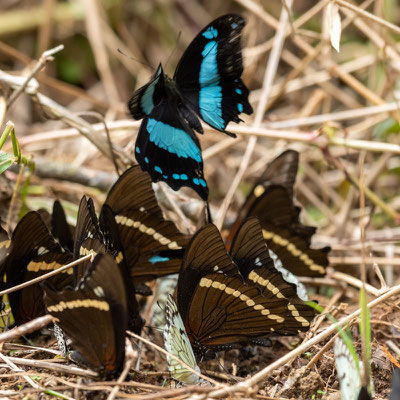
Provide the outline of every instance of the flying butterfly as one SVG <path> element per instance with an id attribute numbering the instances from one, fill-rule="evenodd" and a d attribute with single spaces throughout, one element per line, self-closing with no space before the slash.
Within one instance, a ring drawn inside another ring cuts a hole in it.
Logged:
<path id="1" fill-rule="evenodd" d="M 252 254 L 248 257 L 244 252 L 236 252 L 235 259 L 245 265 L 250 258 L 260 268 L 262 263 L 269 272 L 269 281 L 276 283 L 276 287 L 267 286 L 268 296 L 264 296 L 256 284 L 243 276 L 227 252 L 219 231 L 214 225 L 210 224 L 197 231 L 186 250 L 178 280 L 177 293 L 177 305 L 195 353 L 212 357 L 218 351 L 239 347 L 247 343 L 265 345 L 269 343 L 268 336 L 272 333 L 287 335 L 293 335 L 309 329 L 310 310 L 303 317 L 291 307 L 291 302 L 281 293 L 290 290 L 290 285 L 281 279 L 279 284 L 275 278 L 281 273 L 269 267 L 271 260 L 268 255 L 262 254 L 254 259 Z M 253 237 L 249 235 L 247 239 L 243 239 L 240 247 L 251 250 Z M 291 288 L 291 294 L 295 297 L 295 289 Z"/>
<path id="2" fill-rule="evenodd" d="M 63 249 L 50 233 L 45 223 L 39 213 L 32 211 L 24 216 L 18 223 L 12 234 L 8 253 L 1 267 L 2 273 L 5 273 L 7 278 L 3 286 L 6 289 L 17 285 L 64 266 L 72 261 L 72 255 Z M 16 325 L 19 325 L 45 314 L 45 309 L 43 301 L 43 290 L 39 284 L 34 284 L 14 292 L 8 294 L 9 301 Z M 56 288 L 60 289 L 65 286 L 72 283 L 72 268 L 48 279 Z"/>
<path id="3" fill-rule="evenodd" d="M 165 327 L 163 333 L 164 341 L 166 350 L 178 358 L 190 367 L 198 372 L 201 372 L 196 362 L 195 356 L 184 326 L 182 319 L 180 315 L 175 301 L 172 295 L 168 295 L 164 310 L 165 314 Z M 195 385 L 201 380 L 201 378 L 185 367 L 175 359 L 167 355 L 167 360 L 171 376 L 175 379 L 183 383 Z"/>
<path id="4" fill-rule="evenodd" d="M 119 375 L 122 369 L 125 356 L 125 333 L 127 326 L 127 302 L 125 290 L 125 284 L 113 257 L 108 254 L 98 254 L 82 279 L 76 287 L 70 287 L 60 291 L 56 290 L 48 281 L 43 284 L 45 295 L 44 299 L 48 313 L 58 319 L 57 323 L 65 333 L 72 341 L 73 346 L 76 350 L 71 358 L 80 363 L 86 365 L 99 372 L 100 376 L 111 379 Z"/>
<path id="5" fill-rule="evenodd" d="M 317 249 L 311 248 L 311 238 L 317 228 L 303 225 L 298 218 L 302 208 L 293 205 L 293 188 L 297 172 L 299 155 L 295 150 L 287 150 L 280 155 L 270 163 L 263 174 L 256 182 L 240 211 L 226 242 L 230 244 L 239 227 L 246 218 L 252 216 L 258 217 L 262 226 L 264 239 L 268 246 L 271 256 L 275 258 L 277 263 L 296 275 L 303 276 L 323 276 L 329 263 L 327 255 L 331 248 L 327 247 Z"/>
<path id="6" fill-rule="evenodd" d="M 114 215 L 130 273 L 135 283 L 145 282 L 160 277 L 178 272 L 180 267 L 183 254 L 183 249 L 189 241 L 189 236 L 183 234 L 178 230 L 173 222 L 164 219 L 161 209 L 156 199 L 151 180 L 146 172 L 141 171 L 140 167 L 137 165 L 130 168 L 123 173 L 112 187 L 109 192 L 104 205 L 110 207 Z"/>
<path id="7" fill-rule="evenodd" d="M 208 197 L 208 187 L 203 174 L 203 162 L 199 140 L 194 132 L 203 133 L 199 117 L 210 126 L 235 138 L 235 136 L 225 130 L 230 121 L 240 123 L 240 113 L 252 114 L 253 110 L 248 101 L 249 91 L 240 78 L 243 70 L 240 40 L 245 21 L 240 15 L 228 14 L 218 18 L 205 27 L 194 39 L 184 53 L 177 66 L 173 79 L 169 78 L 163 71 L 161 64 L 149 82 L 134 93 L 128 103 L 129 110 L 135 119 L 144 119 L 140 127 L 135 146 L 136 159 L 143 170 L 149 173 L 153 182 L 164 181 L 175 191 L 184 186 L 190 186 L 205 201 Z"/>

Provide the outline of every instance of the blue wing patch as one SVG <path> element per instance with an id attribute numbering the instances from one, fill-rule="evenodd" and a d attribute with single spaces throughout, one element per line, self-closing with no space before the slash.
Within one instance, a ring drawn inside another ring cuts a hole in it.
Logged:
<path id="1" fill-rule="evenodd" d="M 141 119 L 146 116 L 150 115 L 154 108 L 161 100 L 165 95 L 165 85 L 164 76 L 161 64 L 160 64 L 155 73 L 149 82 L 145 85 L 136 91 L 129 101 L 128 103 L 128 107 L 132 115 L 135 119 Z"/>
<path id="2" fill-rule="evenodd" d="M 149 117 L 144 119 L 139 131 L 135 147 L 135 154 L 138 162 L 142 169 L 148 172 L 154 182 L 162 180 L 167 182 L 172 189 L 177 190 L 183 186 L 187 186 L 196 191 L 203 200 L 206 200 L 208 196 L 208 187 L 203 175 L 203 163 L 199 141 L 188 124 L 182 116 L 180 110 L 174 105 L 165 100 L 155 107 Z"/>

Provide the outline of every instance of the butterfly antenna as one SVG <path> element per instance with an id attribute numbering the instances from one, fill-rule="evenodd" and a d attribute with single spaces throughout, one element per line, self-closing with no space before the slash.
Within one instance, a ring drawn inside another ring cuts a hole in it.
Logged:
<path id="1" fill-rule="evenodd" d="M 177 48 L 177 46 L 179 42 L 181 35 L 182 32 L 180 31 L 178 34 L 177 39 L 175 45 L 175 46 L 169 56 L 165 64 L 165 68 L 166 68 L 168 64 L 172 57 L 172 56 L 175 52 Z"/>
<path id="2" fill-rule="evenodd" d="M 157 69 L 148 63 L 135 58 L 128 55 L 121 50 L 122 49 L 117 48 L 117 51 L 121 54 L 130 59 L 136 62 L 153 70 L 154 71 Z"/>
<path id="3" fill-rule="evenodd" d="M 205 215 L 207 223 L 208 223 L 212 224 L 213 222 L 212 215 L 211 217 L 211 212 L 210 208 L 209 203 L 207 200 L 205 203 L 206 208 L 205 206 Z"/>

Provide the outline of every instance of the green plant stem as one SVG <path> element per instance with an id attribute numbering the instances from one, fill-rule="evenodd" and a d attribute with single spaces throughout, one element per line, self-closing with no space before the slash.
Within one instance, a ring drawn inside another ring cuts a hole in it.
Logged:
<path id="1" fill-rule="evenodd" d="M 14 125 L 11 121 L 8 121 L 5 129 L 1 135 L 0 140 L 0 150 L 1 150 L 7 138 L 11 133 L 13 130 L 15 134 Z"/>

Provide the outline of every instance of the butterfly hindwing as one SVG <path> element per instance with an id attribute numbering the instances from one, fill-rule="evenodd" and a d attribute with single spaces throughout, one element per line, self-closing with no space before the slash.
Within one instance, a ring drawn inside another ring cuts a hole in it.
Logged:
<path id="1" fill-rule="evenodd" d="M 102 254 L 96 256 L 92 264 L 78 286 L 74 288 L 68 288 L 59 292 L 49 285 L 44 283 L 46 310 L 53 316 L 59 320 L 58 324 L 71 339 L 74 347 L 92 368 L 108 378 L 115 377 L 121 372 L 125 355 L 125 332 L 127 325 L 127 303 L 125 289 L 122 277 L 114 260 L 110 255 Z"/>
<path id="2" fill-rule="evenodd" d="M 161 180 L 167 182 L 172 189 L 177 190 L 183 186 L 189 186 L 198 193 L 201 198 L 206 199 L 208 195 L 208 188 L 203 173 L 203 163 L 199 140 L 183 117 L 177 105 L 164 100 L 155 107 L 150 115 L 144 119 L 140 127 L 135 147 L 136 159 L 143 170 L 148 172 L 154 183 Z"/>
<path id="3" fill-rule="evenodd" d="M 250 115 L 253 111 L 248 101 L 248 90 L 240 78 L 243 70 L 240 40 L 245 21 L 240 15 L 229 14 L 216 19 L 203 29 L 195 38 L 186 50 L 179 63 L 175 73 L 174 78 L 180 90 L 191 106 L 204 121 L 216 129 L 224 131 L 229 121 L 240 122 L 239 114 L 243 112 Z"/>
<path id="4" fill-rule="evenodd" d="M 165 328 L 163 332 L 165 347 L 168 352 L 176 356 L 186 364 L 197 371 L 201 372 L 196 362 L 192 347 L 189 340 L 181 317 L 174 298 L 169 294 L 164 308 L 165 314 Z M 191 372 L 176 360 L 167 355 L 167 358 L 169 369 L 173 378 L 181 382 L 188 384 L 197 384 L 199 381 L 199 377 Z"/>

